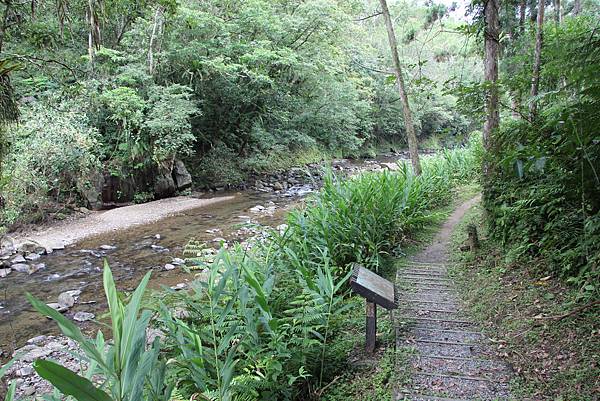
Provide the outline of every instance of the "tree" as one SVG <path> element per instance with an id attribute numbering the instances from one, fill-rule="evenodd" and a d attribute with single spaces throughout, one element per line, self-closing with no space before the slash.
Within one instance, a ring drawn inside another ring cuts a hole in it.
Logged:
<path id="1" fill-rule="evenodd" d="M 499 110 L 499 98 L 497 85 L 498 77 L 498 59 L 499 37 L 499 0 L 486 0 L 484 7 L 485 25 L 484 33 L 485 39 L 484 79 L 487 86 L 486 101 L 486 120 L 484 125 L 483 136 L 484 147 L 489 150 L 491 146 L 491 138 L 492 134 L 499 126 L 500 121 Z"/>
<path id="2" fill-rule="evenodd" d="M 383 15 L 386 27 L 394 65 L 394 69 L 404 117 L 410 156 L 414 172 L 418 175 L 421 173 L 421 169 L 418 150 L 417 140 L 413 123 L 411 111 L 407 95 L 397 48 L 397 41 L 386 0 L 380 0 Z"/>
<path id="3" fill-rule="evenodd" d="M 537 102 L 536 98 L 539 91 L 539 86 L 541 63 L 541 56 L 543 41 L 543 32 L 544 12 L 545 0 L 538 0 L 537 26 L 533 70 L 531 88 L 531 93 L 530 91 L 531 98 L 529 108 L 530 116 L 533 120 L 537 113 Z"/>

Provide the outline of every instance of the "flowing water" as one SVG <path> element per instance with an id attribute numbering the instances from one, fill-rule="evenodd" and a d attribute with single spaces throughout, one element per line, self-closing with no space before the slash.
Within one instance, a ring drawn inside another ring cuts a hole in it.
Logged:
<path id="1" fill-rule="evenodd" d="M 183 247 L 191 238 L 211 242 L 220 237 L 231 241 L 242 240 L 244 235 L 238 229 L 249 222 L 273 226 L 280 224 L 287 213 L 308 192 L 303 190 L 283 196 L 279 194 L 248 191 L 230 192 L 222 195 L 232 195 L 234 199 L 187 211 L 151 224 L 138 226 L 122 231 L 92 237 L 37 260 L 46 265 L 44 269 L 30 275 L 15 272 L 0 280 L 0 348 L 8 352 L 21 346 L 30 338 L 44 334 L 57 334 L 56 325 L 32 309 L 24 296 L 28 292 L 45 302 L 56 302 L 59 294 L 65 291 L 82 290 L 78 301 L 65 315 L 72 318 L 76 312 L 91 312 L 99 316 L 107 309 L 102 284 L 102 267 L 105 257 L 111 267 L 119 290 L 133 290 L 145 272 L 152 271 L 151 288 L 159 289 L 163 286 L 171 286 L 188 281 L 192 276 L 179 268 L 167 271 L 163 267 L 175 258 L 183 258 Z M 273 213 L 253 213 L 248 210 L 256 205 L 275 206 Z M 374 165 L 374 161 L 345 162 L 347 167 L 364 169 Z M 377 157 L 376 162 L 395 162 L 399 157 Z M 94 329 L 94 323 L 80 323 L 84 331 Z M 113 250 L 102 250 L 103 245 L 115 246 Z"/>

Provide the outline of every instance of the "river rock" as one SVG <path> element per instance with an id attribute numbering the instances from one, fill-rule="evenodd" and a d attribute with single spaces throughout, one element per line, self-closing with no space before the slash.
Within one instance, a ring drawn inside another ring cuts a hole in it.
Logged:
<path id="1" fill-rule="evenodd" d="M 38 344 L 46 341 L 49 337 L 45 335 L 40 335 L 27 340 L 27 344 Z"/>
<path id="2" fill-rule="evenodd" d="M 29 265 L 24 263 L 16 263 L 11 266 L 12 270 L 14 270 L 21 273 L 28 273 L 29 269 Z"/>
<path id="3" fill-rule="evenodd" d="M 25 376 L 29 376 L 33 374 L 34 372 L 34 371 L 33 367 L 29 366 L 24 366 L 17 371 L 17 375 L 21 377 Z"/>
<path id="4" fill-rule="evenodd" d="M 273 188 L 276 190 L 282 190 L 284 189 L 284 185 L 278 181 L 273 184 Z"/>
<path id="5" fill-rule="evenodd" d="M 114 250 L 118 248 L 116 246 L 108 245 L 102 245 L 101 244 L 100 249 L 108 251 L 109 250 Z"/>
<path id="6" fill-rule="evenodd" d="M 187 286 L 187 284 L 185 283 L 179 283 L 174 286 L 171 286 L 170 288 L 175 291 L 177 291 L 185 289 Z"/>
<path id="7" fill-rule="evenodd" d="M 42 245 L 35 241 L 31 240 L 27 240 L 27 241 L 19 245 L 17 251 L 23 254 L 34 253 L 40 254 L 44 254 L 46 252 L 46 248 Z"/>
<path id="8" fill-rule="evenodd" d="M 178 190 L 183 190 L 188 188 L 192 186 L 192 176 L 188 171 L 184 163 L 180 160 L 176 159 L 173 166 L 172 175 L 173 179 Z"/>
<path id="9" fill-rule="evenodd" d="M 173 258 L 172 262 L 170 263 L 176 266 L 183 265 L 185 264 L 185 260 L 180 258 Z"/>
<path id="10" fill-rule="evenodd" d="M 173 270 L 177 267 L 176 266 L 172 264 L 165 264 L 164 269 L 168 271 Z"/>
<path id="11" fill-rule="evenodd" d="M 26 259 L 30 261 L 34 261 L 39 259 L 41 256 L 39 254 L 35 253 L 30 253 L 26 255 L 25 258 Z"/>
<path id="12" fill-rule="evenodd" d="M 265 207 L 261 205 L 257 205 L 253 207 L 248 210 L 253 213 L 258 213 L 264 210 L 265 208 Z"/>
<path id="13" fill-rule="evenodd" d="M 62 313 L 67 311 L 69 308 L 64 305 L 63 305 L 60 303 L 48 303 L 47 306 L 49 306 L 51 308 L 56 310 L 57 311 Z"/>
<path id="14" fill-rule="evenodd" d="M 12 264 L 21 263 L 26 263 L 26 260 L 24 256 L 20 254 L 19 254 L 15 256 L 11 261 Z"/>
<path id="15" fill-rule="evenodd" d="M 40 263 L 31 265 L 28 271 L 28 275 L 29 273 L 30 275 L 40 270 L 42 270 L 46 268 L 46 267 L 45 263 Z"/>
<path id="16" fill-rule="evenodd" d="M 0 269 L 0 278 L 3 278 L 7 276 L 11 273 L 12 269 L 10 268 L 4 268 Z"/>
<path id="17" fill-rule="evenodd" d="M 81 293 L 81 291 L 79 290 L 69 290 L 71 291 L 66 291 L 59 294 L 58 299 L 58 303 L 68 308 L 71 308 L 75 303 L 78 297 Z"/>
<path id="18" fill-rule="evenodd" d="M 93 313 L 85 312 L 79 311 L 81 312 L 76 312 L 74 316 L 73 317 L 74 320 L 80 322 L 84 322 L 92 320 L 96 317 L 95 316 Z"/>

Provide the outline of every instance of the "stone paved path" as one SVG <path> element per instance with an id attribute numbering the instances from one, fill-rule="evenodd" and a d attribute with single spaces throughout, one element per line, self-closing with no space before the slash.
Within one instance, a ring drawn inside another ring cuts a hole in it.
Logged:
<path id="1" fill-rule="evenodd" d="M 495 356 L 494 347 L 466 315 L 454 285 L 447 273 L 448 253 L 451 233 L 468 209 L 480 200 L 476 198 L 466 202 L 456 209 L 436 236 L 432 244 L 416 256 L 404 263 L 397 273 L 397 283 L 400 295 L 399 302 L 401 306 L 396 321 L 397 348 L 408 352 L 410 363 L 410 382 L 395 389 L 394 400 L 430 401 L 482 400 L 510 400 L 508 384 L 511 376 L 510 368 Z"/>

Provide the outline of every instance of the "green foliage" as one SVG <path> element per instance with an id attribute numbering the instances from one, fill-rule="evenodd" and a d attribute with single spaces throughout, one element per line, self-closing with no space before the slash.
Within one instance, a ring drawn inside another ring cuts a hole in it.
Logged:
<path id="1" fill-rule="evenodd" d="M 6 204 L 0 215 L 4 224 L 12 224 L 23 215 L 40 216 L 51 208 L 51 202 L 64 202 L 80 196 L 88 176 L 99 168 L 99 148 L 97 131 L 89 126 L 86 117 L 71 102 L 62 109 L 56 103 L 51 107 L 39 104 L 33 104 L 23 110 L 23 123 L 8 131 L 8 139 L 10 143 L 10 153 L 6 160 L 2 180 L 3 184 L 2 189 Z"/>
<path id="2" fill-rule="evenodd" d="M 559 276 L 580 288 L 583 299 L 597 296 L 599 290 L 596 286 L 600 273 L 598 269 L 600 250 L 600 181 L 598 167 L 600 163 L 600 144 L 597 133 L 600 129 L 600 122 L 597 111 L 600 106 L 600 83 L 596 66 L 600 61 L 600 38 L 596 29 L 597 21 L 583 17 L 567 20 L 559 28 L 547 26 L 540 94 L 537 98 L 528 100 L 538 102 L 539 113 L 532 121 L 516 120 L 505 123 L 496 137 L 493 150 L 489 156 L 489 161 L 494 167 L 485 186 L 486 204 L 490 219 L 490 231 L 505 247 L 513 259 L 540 259 L 548 273 Z"/>
<path id="3" fill-rule="evenodd" d="M 346 272 L 352 263 L 357 262 L 376 268 L 380 267 L 382 257 L 391 254 L 411 232 L 416 231 L 433 218 L 430 211 L 449 201 L 453 185 L 472 179 L 477 175 L 481 144 L 476 138 L 469 148 L 461 148 L 444 152 L 440 155 L 423 158 L 423 174 L 416 177 L 407 163 L 400 163 L 398 172 L 366 173 L 345 182 L 332 176 L 327 177 L 320 193 L 308 202 L 307 208 L 291 212 L 288 222 L 290 227 L 286 238 L 292 259 L 299 264 L 322 263 L 322 249 L 327 249 L 326 255 L 331 258 L 333 266 L 337 271 Z"/>
<path id="4" fill-rule="evenodd" d="M 87 363 L 84 377 L 79 375 L 61 366 L 49 361 L 36 361 L 34 367 L 40 376 L 48 380 L 65 395 L 70 395 L 79 401 L 89 401 L 93 400 L 136 401 L 142 399 L 157 401 L 169 401 L 171 388 L 162 381 L 164 377 L 164 362 L 159 361 L 160 342 L 157 338 L 148 349 L 146 332 L 152 313 L 148 310 L 141 310 L 142 299 L 150 277 L 148 272 L 126 304 L 117 290 L 110 269 L 105 261 L 103 280 L 104 287 L 108 303 L 111 326 L 112 341 L 106 342 L 100 330 L 95 339 L 86 338 L 75 324 L 42 302 L 28 294 L 29 301 L 38 312 L 53 319 L 58 325 L 64 335 L 75 341 L 84 353 L 80 358 Z M 144 391 L 148 381 L 152 383 L 151 391 Z M 101 386 L 96 386 L 92 383 L 91 378 Z"/>

